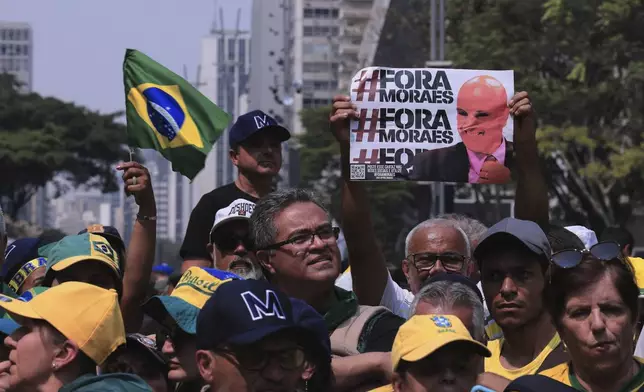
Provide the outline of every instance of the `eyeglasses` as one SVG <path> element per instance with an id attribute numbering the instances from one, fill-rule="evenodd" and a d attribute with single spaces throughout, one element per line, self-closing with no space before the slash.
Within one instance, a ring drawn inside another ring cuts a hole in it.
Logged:
<path id="1" fill-rule="evenodd" d="M 316 235 L 323 241 L 326 242 L 332 239 L 337 241 L 340 231 L 339 227 L 323 226 L 312 232 L 299 233 L 284 241 L 273 244 L 261 249 L 264 250 L 277 249 L 285 245 L 292 244 L 301 247 L 310 246 L 313 242 Z"/>
<path id="2" fill-rule="evenodd" d="M 551 262 L 558 267 L 566 269 L 575 267 L 580 264 L 585 255 L 591 255 L 600 260 L 605 261 L 616 259 L 622 259 L 620 246 L 615 242 L 609 241 L 611 242 L 599 242 L 587 250 L 572 249 L 564 250 L 554 253 L 551 258 Z"/>
<path id="3" fill-rule="evenodd" d="M 222 252 L 227 252 L 235 250 L 241 243 L 246 250 L 252 250 L 253 246 L 252 242 L 248 236 L 242 236 L 230 234 L 227 233 L 223 235 L 216 235 L 211 238 L 212 243 Z"/>
<path id="4" fill-rule="evenodd" d="M 223 349 L 217 350 L 217 352 L 230 355 L 235 358 L 241 367 L 248 370 L 257 371 L 263 370 L 270 362 L 278 364 L 284 370 L 293 370 L 299 368 L 304 364 L 306 358 L 303 348 L 298 346 L 281 350 L 266 350 L 255 347 L 240 347 L 228 349 Z"/>
<path id="5" fill-rule="evenodd" d="M 431 270 L 440 259 L 442 265 L 447 271 L 454 272 L 460 272 L 462 269 L 467 259 L 465 256 L 457 253 L 438 253 L 424 252 L 410 255 L 407 257 L 418 271 L 427 270 Z"/>

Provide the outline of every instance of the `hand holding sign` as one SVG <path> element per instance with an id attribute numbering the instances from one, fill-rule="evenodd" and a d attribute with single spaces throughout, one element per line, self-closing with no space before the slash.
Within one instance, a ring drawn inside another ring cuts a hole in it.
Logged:
<path id="1" fill-rule="evenodd" d="M 513 96 L 508 105 L 510 109 L 510 115 L 514 116 L 515 128 L 515 135 L 514 137 L 516 142 L 534 142 L 536 130 L 533 107 L 529 96 L 527 92 L 521 91 Z"/>
<path id="2" fill-rule="evenodd" d="M 349 145 L 349 128 L 350 120 L 353 119 L 358 118 L 358 114 L 356 111 L 356 107 L 351 101 L 350 96 L 338 95 L 334 97 L 332 111 L 330 115 L 331 129 L 339 143 Z"/>

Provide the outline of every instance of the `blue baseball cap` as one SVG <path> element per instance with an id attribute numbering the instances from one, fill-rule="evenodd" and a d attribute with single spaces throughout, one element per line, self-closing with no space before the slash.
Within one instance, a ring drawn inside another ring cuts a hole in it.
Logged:
<path id="1" fill-rule="evenodd" d="M 164 274 L 169 276 L 170 275 L 174 272 L 174 268 L 170 266 L 166 263 L 164 263 L 153 266 L 152 271 L 153 272 Z"/>
<path id="2" fill-rule="evenodd" d="M 293 317 L 296 325 L 305 329 L 308 333 L 311 339 L 310 342 L 313 346 L 312 348 L 319 351 L 323 356 L 328 357 L 329 364 L 331 360 L 331 346 L 327 324 L 319 313 L 313 308 L 305 302 L 299 299 L 294 298 L 290 298 L 293 311 Z"/>
<path id="3" fill-rule="evenodd" d="M 278 124 L 278 122 L 272 117 L 260 110 L 254 110 L 238 117 L 237 121 L 234 123 L 229 132 L 229 141 L 231 148 L 241 143 L 245 140 L 259 131 L 270 130 L 278 137 L 281 142 L 288 140 L 291 136 L 289 131 L 284 127 Z"/>
<path id="4" fill-rule="evenodd" d="M 8 245 L 5 251 L 5 261 L 0 272 L 3 282 L 8 283 L 23 265 L 39 257 L 38 250 L 41 242 L 39 238 L 21 238 Z"/>
<path id="5" fill-rule="evenodd" d="M 260 280 L 241 280 L 230 282 L 220 287 L 208 300 L 199 314 L 197 321 L 197 349 L 214 349 L 226 344 L 239 345 L 246 345 L 255 343 L 270 335 L 286 330 L 299 331 L 306 330 L 306 326 L 297 324 L 291 299 L 268 282 Z"/>

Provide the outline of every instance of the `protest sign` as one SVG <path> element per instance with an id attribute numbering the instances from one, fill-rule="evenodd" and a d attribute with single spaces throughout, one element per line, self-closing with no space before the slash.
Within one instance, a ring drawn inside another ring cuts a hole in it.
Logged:
<path id="1" fill-rule="evenodd" d="M 398 69 L 378 67 L 369 67 L 359 71 L 352 80 L 351 99 L 357 106 L 359 118 L 351 121 L 350 175 L 352 180 L 402 180 L 483 183 L 505 183 L 511 180 L 510 172 L 513 162 L 513 122 L 507 105 L 514 92 L 514 71 L 496 71 L 449 69 Z"/>

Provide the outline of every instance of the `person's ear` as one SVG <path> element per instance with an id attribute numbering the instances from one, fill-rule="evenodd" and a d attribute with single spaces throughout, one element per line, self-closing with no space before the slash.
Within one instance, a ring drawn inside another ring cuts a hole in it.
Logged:
<path id="1" fill-rule="evenodd" d="M 403 259 L 402 264 L 402 271 L 405 276 L 407 280 L 408 284 L 410 284 L 411 280 L 409 266 L 409 262 L 407 259 Z"/>
<path id="2" fill-rule="evenodd" d="M 56 348 L 54 353 L 54 357 L 52 361 L 52 367 L 54 370 L 58 370 L 66 366 L 70 363 L 76 359 L 80 351 L 79 347 L 73 342 L 68 340 L 60 346 Z"/>
<path id="3" fill-rule="evenodd" d="M 623 251 L 626 256 L 629 257 L 633 254 L 632 253 L 631 245 L 628 244 L 623 247 Z"/>
<path id="4" fill-rule="evenodd" d="M 239 157 L 239 147 L 234 147 L 236 148 L 230 148 L 229 151 L 229 158 L 233 164 L 233 165 L 237 166 L 238 165 Z"/>
<path id="5" fill-rule="evenodd" d="M 316 369 L 315 365 L 311 363 L 307 360 L 304 364 L 304 368 L 302 374 L 302 379 L 306 381 L 308 381 L 312 378 L 315 373 Z"/>
<path id="6" fill-rule="evenodd" d="M 268 271 L 271 275 L 275 274 L 276 271 L 272 263 L 271 258 L 271 254 L 272 250 L 259 250 L 255 252 L 257 259 L 264 270 Z"/>
<path id="7" fill-rule="evenodd" d="M 214 245 L 212 243 L 208 243 L 207 246 L 208 253 L 210 254 L 213 261 L 216 262 L 216 257 Z"/>
<path id="8" fill-rule="evenodd" d="M 215 359 L 214 355 L 211 351 L 207 350 L 197 350 L 195 354 L 196 363 L 201 377 L 207 384 L 211 384 L 215 377 Z"/>

